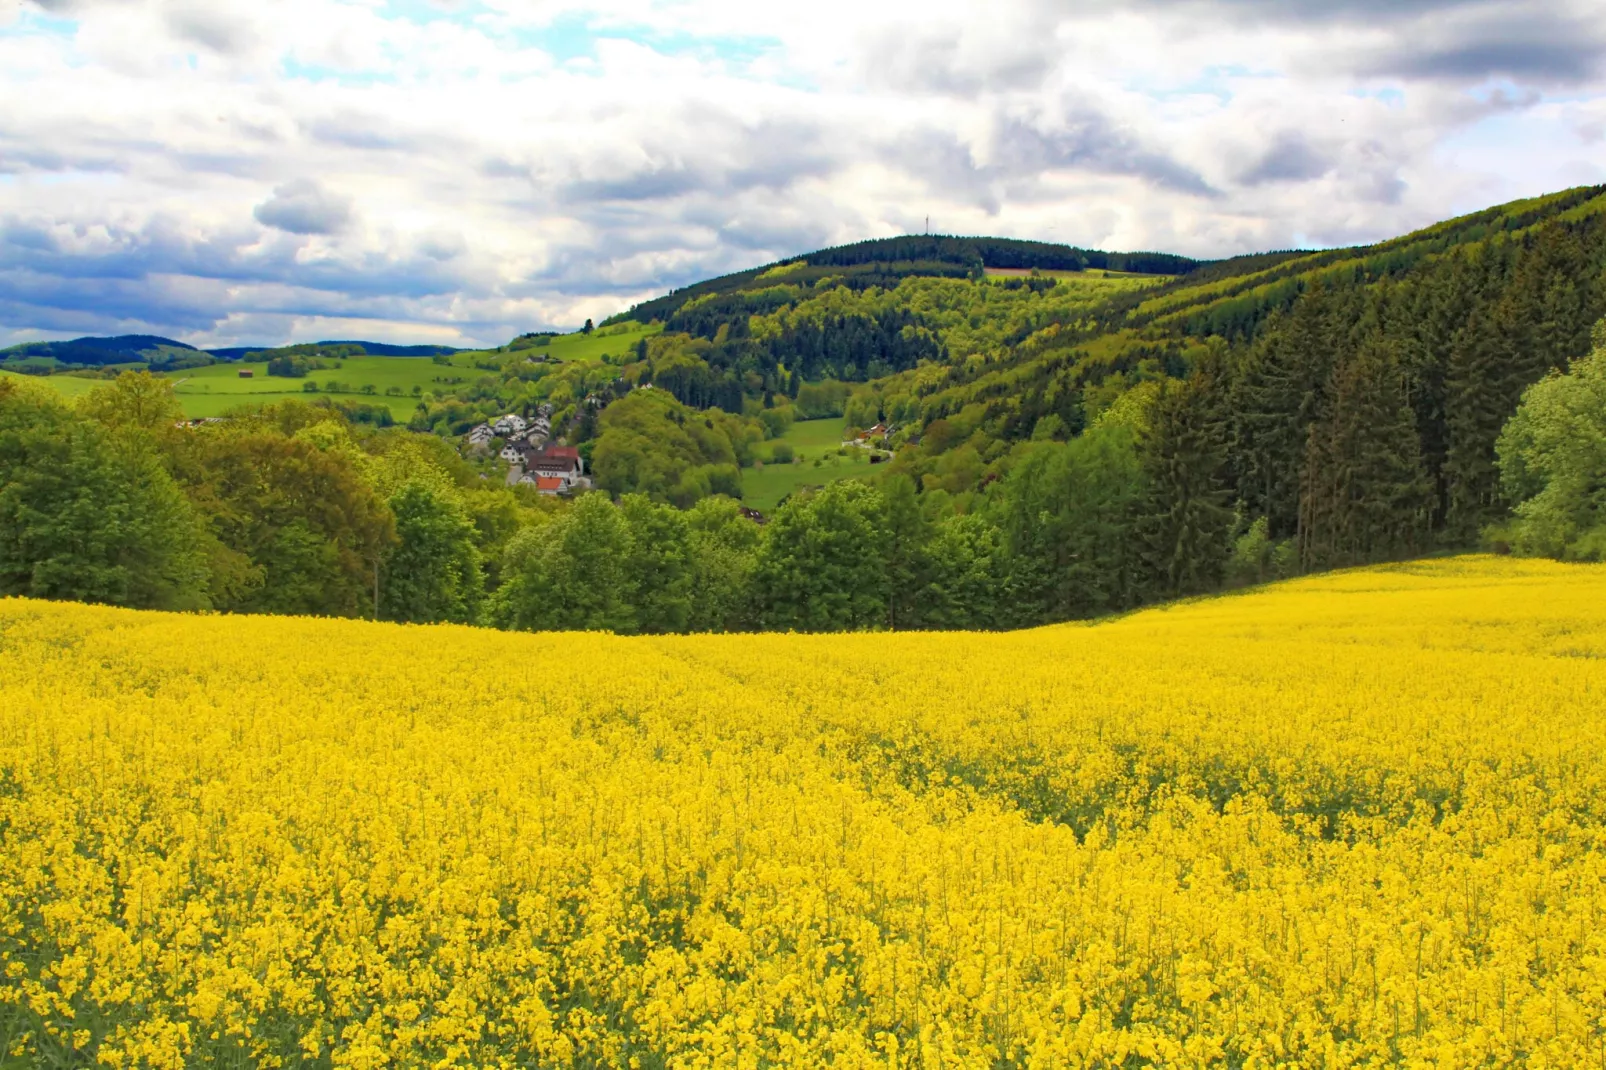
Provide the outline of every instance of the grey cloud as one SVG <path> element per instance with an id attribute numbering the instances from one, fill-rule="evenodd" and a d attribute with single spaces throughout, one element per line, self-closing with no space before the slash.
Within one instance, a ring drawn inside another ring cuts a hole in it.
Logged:
<path id="1" fill-rule="evenodd" d="M 501 156 L 494 156 L 487 159 L 481 164 L 479 169 L 481 174 L 489 178 L 501 178 L 528 179 L 532 176 L 530 168 Z"/>
<path id="2" fill-rule="evenodd" d="M 901 136 L 881 147 L 882 160 L 887 166 L 898 168 L 925 181 L 927 185 L 991 214 L 997 214 L 1001 206 L 996 173 L 978 164 L 971 150 L 950 133 L 931 129 L 922 129 Z"/>
<path id="3" fill-rule="evenodd" d="M 171 6 L 166 13 L 167 25 L 176 36 L 200 44 L 221 54 L 232 55 L 246 50 L 254 41 L 256 34 L 249 22 L 231 15 L 227 8 L 213 0 L 190 1 Z"/>
<path id="4" fill-rule="evenodd" d="M 157 218 L 137 229 L 93 227 L 97 244 L 87 249 L 79 247 L 89 229 L 11 218 L 0 224 L 0 322 L 50 329 L 91 332 L 138 330 L 172 334 L 210 331 L 231 315 L 260 312 L 289 316 L 326 316 L 395 321 L 455 321 L 463 302 L 486 296 L 491 289 L 456 265 L 459 256 L 438 257 L 453 244 L 447 234 L 422 242 L 416 254 L 371 254 L 298 264 L 295 241 L 264 244 L 248 231 L 197 238 L 184 235 L 173 221 Z"/>
<path id="5" fill-rule="evenodd" d="M 66 284 L 72 280 L 174 278 L 211 280 L 228 285 L 260 283 L 324 291 L 365 298 L 384 296 L 405 300 L 475 290 L 473 277 L 420 249 L 416 254 L 368 254 L 356 257 L 321 258 L 312 264 L 297 261 L 299 243 L 289 238 L 259 242 L 260 233 L 249 228 L 197 237 L 186 234 L 174 220 L 158 217 L 137 228 L 95 227 L 103 239 L 90 249 L 75 248 L 74 242 L 87 228 L 80 225 L 65 229 L 26 219 L 0 220 L 0 270 L 21 270 Z"/>
<path id="6" fill-rule="evenodd" d="M 1434 80 L 1477 81 L 1503 76 L 1518 80 L 1554 84 L 1580 83 L 1594 78 L 1606 63 L 1606 42 L 1597 31 L 1575 36 L 1562 32 L 1546 34 L 1506 26 L 1486 37 L 1470 35 L 1415 47 L 1391 50 L 1361 65 L 1365 73 Z"/>
<path id="7" fill-rule="evenodd" d="M 829 147 L 827 131 L 815 125 L 789 120 L 770 120 L 748 125 L 728 115 L 704 109 L 688 109 L 671 124 L 677 132 L 675 141 L 661 135 L 640 146 L 643 159 L 632 167 L 619 167 L 607 178 L 568 179 L 557 183 L 557 199 L 570 207 L 602 201 L 643 202 L 671 200 L 696 194 L 730 195 L 754 189 L 787 190 L 805 178 L 829 175 L 845 162 L 840 150 Z"/>
<path id="8" fill-rule="evenodd" d="M 112 153 L 78 151 L 66 152 L 31 143 L 24 136 L 5 137 L 0 143 L 0 173 L 15 174 L 30 172 L 50 172 L 73 171 L 115 173 L 125 172 L 128 168 L 128 161 Z"/>
<path id="9" fill-rule="evenodd" d="M 95 5 L 95 0 L 30 0 L 35 6 L 51 14 L 68 15 L 73 15 L 86 10 Z"/>
<path id="10" fill-rule="evenodd" d="M 1334 160 L 1329 154 L 1318 149 L 1303 135 L 1295 131 L 1285 131 L 1274 138 L 1272 144 L 1260 157 L 1257 162 L 1237 177 L 1240 183 L 1251 186 L 1274 182 L 1298 182 L 1319 178 L 1334 168 Z"/>
<path id="11" fill-rule="evenodd" d="M 1138 0 L 1138 5 L 1158 14 L 1190 13 L 1204 20 L 1226 20 L 1246 25 L 1276 25 L 1284 28 L 1386 30 L 1388 41 L 1380 46 L 1327 38 L 1320 42 L 1323 66 L 1364 75 L 1427 81 L 1477 82 L 1500 77 L 1551 85 L 1584 83 L 1606 69 L 1606 22 L 1598 0 L 1169 0 Z"/>
<path id="12" fill-rule="evenodd" d="M 1238 19 L 1284 23 L 1323 23 L 1394 21 L 1409 20 L 1440 13 L 1480 9 L 1497 6 L 1531 9 L 1525 0 L 1137 0 L 1134 6 L 1160 12 L 1192 11 Z"/>
<path id="13" fill-rule="evenodd" d="M 273 197 L 255 208 L 254 217 L 264 225 L 300 235 L 333 234 L 344 228 L 353 216 L 350 199 L 327 190 L 315 180 L 302 178 L 275 188 Z"/>
<path id="14" fill-rule="evenodd" d="M 1012 174 L 1057 169 L 1083 169 L 1097 173 L 1136 176 L 1162 188 L 1197 195 L 1215 195 L 1215 191 L 1198 173 L 1162 151 L 1143 144 L 1141 140 L 1112 122 L 1107 116 L 1085 105 L 1070 107 L 1058 127 L 1045 130 L 1018 120 L 1005 123 L 998 134 L 996 149 L 1000 162 L 994 165 Z"/>
<path id="15" fill-rule="evenodd" d="M 928 129 L 902 137 L 881 149 L 884 162 L 925 178 L 931 185 L 995 214 L 1005 200 L 1032 200 L 1047 174 L 1069 171 L 1138 178 L 1156 187 L 1194 196 L 1216 197 L 1219 193 L 1195 170 L 1120 125 L 1088 101 L 1073 100 L 1064 103 L 1059 114 L 1031 120 L 1010 116 L 996 122 L 986 163 L 979 163 L 970 149 L 952 135 Z"/>
<path id="16" fill-rule="evenodd" d="M 412 136 L 398 132 L 390 120 L 380 116 L 355 112 L 343 112 L 338 114 L 321 117 L 307 124 L 306 129 L 313 139 L 331 146 L 388 151 L 419 147 Z"/>
<path id="17" fill-rule="evenodd" d="M 1025 31 L 1009 35 L 993 50 L 987 50 L 959 30 L 927 32 L 900 29 L 871 42 L 866 50 L 868 80 L 874 84 L 909 90 L 936 92 L 952 96 L 971 97 L 981 93 L 1026 89 L 1039 85 L 1052 70 L 1056 59 L 1051 33 Z M 1053 17 L 1042 17 L 1038 31 L 1048 30 Z"/>
<path id="18" fill-rule="evenodd" d="M 424 236 L 419 245 L 419 253 L 435 261 L 447 261 L 455 259 L 467 251 L 467 244 L 461 233 L 451 232 L 438 232 Z"/>
<path id="19" fill-rule="evenodd" d="M 184 151 L 169 154 L 169 159 L 180 164 L 186 173 L 217 174 L 243 178 L 260 179 L 272 173 L 273 162 L 259 155 L 234 152 L 198 152 Z"/>

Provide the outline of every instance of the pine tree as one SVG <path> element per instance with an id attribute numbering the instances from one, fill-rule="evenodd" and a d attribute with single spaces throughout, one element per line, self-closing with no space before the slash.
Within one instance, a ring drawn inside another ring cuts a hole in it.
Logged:
<path id="1" fill-rule="evenodd" d="M 1331 411 L 1311 428 L 1304 458 L 1299 539 L 1302 564 L 1306 568 L 1336 567 L 1392 558 L 1421 549 L 1429 521 L 1430 489 L 1422 468 L 1415 423 L 1398 362 L 1385 339 L 1376 335 L 1336 369 L 1331 384 Z"/>
<path id="2" fill-rule="evenodd" d="M 1142 446 L 1148 491 L 1136 525 L 1157 594 L 1176 597 L 1219 587 L 1229 550 L 1233 516 L 1225 477 L 1228 452 L 1227 400 L 1221 351 L 1208 351 L 1187 381 L 1167 383 L 1153 406 Z"/>
<path id="3" fill-rule="evenodd" d="M 1490 277 L 1482 306 L 1473 312 L 1451 350 L 1446 373 L 1446 538 L 1452 542 L 1469 543 L 1483 526 L 1502 517 L 1508 504 L 1503 494 L 1495 458 L 1495 442 L 1527 387 L 1587 351 L 1589 326 L 1601 310 L 1598 292 L 1589 285 L 1600 259 L 1598 227 L 1582 232 L 1555 222 L 1518 242 L 1504 242 L 1489 249 Z"/>
<path id="4" fill-rule="evenodd" d="M 1342 327 L 1331 292 L 1319 284 L 1303 294 L 1287 317 L 1270 321 L 1246 357 L 1231 388 L 1233 473 L 1238 495 L 1247 515 L 1266 516 L 1272 538 L 1290 537 L 1298 526 L 1300 462 L 1309 427 L 1320 413 L 1332 364 L 1344 344 Z"/>

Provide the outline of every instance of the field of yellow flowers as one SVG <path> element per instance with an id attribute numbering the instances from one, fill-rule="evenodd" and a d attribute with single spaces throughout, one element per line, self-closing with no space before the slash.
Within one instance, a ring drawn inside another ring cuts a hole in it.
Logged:
<path id="1" fill-rule="evenodd" d="M 1090 624 L 1019 633 L 647 638 L 544 636 L 299 619 L 167 615 L 18 600 L 0 601 L 0 1034 L 7 1066 L 1266 1067 L 1606 1066 L 1606 567 L 1466 558 L 1324 576 Z"/>

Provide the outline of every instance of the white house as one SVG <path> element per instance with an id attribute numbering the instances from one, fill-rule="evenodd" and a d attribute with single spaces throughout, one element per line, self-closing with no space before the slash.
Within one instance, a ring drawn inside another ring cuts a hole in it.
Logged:
<path id="1" fill-rule="evenodd" d="M 498 418 L 492 426 L 493 430 L 499 435 L 506 436 L 512 436 L 522 434 L 527 426 L 527 422 L 522 416 L 515 414 L 507 414 Z"/>
<path id="2" fill-rule="evenodd" d="M 475 446 L 488 444 L 492 438 L 494 433 L 488 424 L 483 423 L 471 429 L 468 435 L 469 444 Z"/>
<path id="3" fill-rule="evenodd" d="M 513 445 L 509 444 L 504 446 L 499 455 L 501 459 L 511 464 L 522 464 L 524 457 L 523 453 Z"/>

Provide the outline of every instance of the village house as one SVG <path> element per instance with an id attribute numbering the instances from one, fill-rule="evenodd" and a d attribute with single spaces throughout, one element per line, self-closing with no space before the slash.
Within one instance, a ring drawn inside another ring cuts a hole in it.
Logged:
<path id="1" fill-rule="evenodd" d="M 522 434 L 526 430 L 527 422 L 522 416 L 515 414 L 508 414 L 498 418 L 492 425 L 492 429 L 496 434 L 506 437 Z"/>
<path id="2" fill-rule="evenodd" d="M 500 458 L 510 464 L 522 464 L 524 460 L 524 453 L 513 444 L 509 444 L 504 446 L 499 455 Z"/>
<path id="3" fill-rule="evenodd" d="M 493 437 L 493 432 L 489 424 L 483 423 L 471 429 L 468 435 L 468 441 L 471 446 L 487 445 Z"/>
<path id="4" fill-rule="evenodd" d="M 549 445 L 527 455 L 525 464 L 530 476 L 556 478 L 561 481 L 564 489 L 569 489 L 581 480 L 584 471 L 583 460 L 575 447 Z"/>

